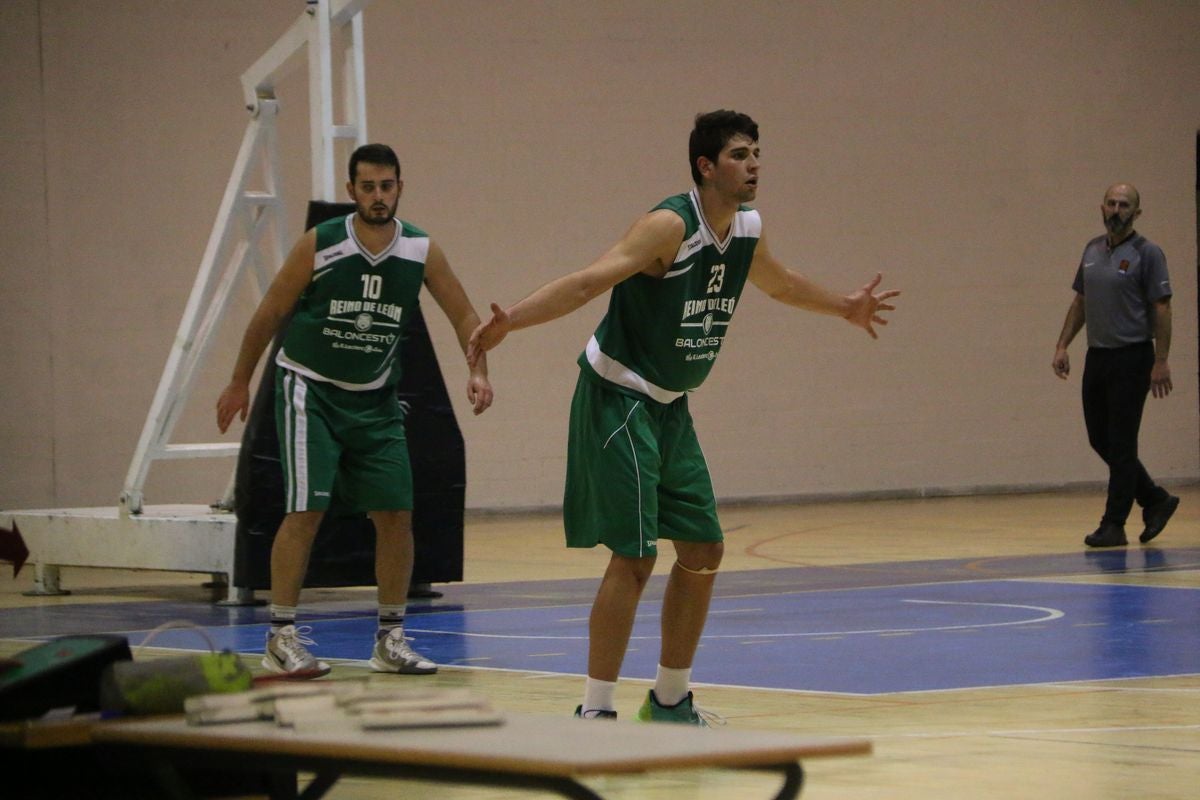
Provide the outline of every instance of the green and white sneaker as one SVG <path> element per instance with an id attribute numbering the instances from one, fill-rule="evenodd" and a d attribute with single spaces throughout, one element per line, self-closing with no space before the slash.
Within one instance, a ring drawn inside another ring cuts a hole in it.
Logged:
<path id="1" fill-rule="evenodd" d="M 412 649 L 403 633 L 403 629 L 397 628 L 391 630 L 387 635 L 377 638 L 369 664 L 374 671 L 407 674 L 435 674 L 438 668 L 436 664 Z"/>
<path id="2" fill-rule="evenodd" d="M 660 722 L 665 722 L 690 725 L 705 728 L 710 727 L 709 720 L 715 720 L 719 719 L 716 715 L 697 708 L 693 702 L 693 695 L 691 691 L 678 703 L 672 706 L 664 706 L 659 703 L 653 690 L 649 690 L 646 698 L 639 710 L 636 718 L 641 721 Z"/>
<path id="3" fill-rule="evenodd" d="M 583 719 L 617 719 L 617 712 L 614 710 L 594 709 L 590 709 L 584 714 L 582 705 L 578 705 L 575 710 L 573 717 Z"/>

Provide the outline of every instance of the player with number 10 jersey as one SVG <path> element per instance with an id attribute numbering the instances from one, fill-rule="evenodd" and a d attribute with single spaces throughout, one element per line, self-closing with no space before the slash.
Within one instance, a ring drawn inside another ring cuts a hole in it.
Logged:
<path id="1" fill-rule="evenodd" d="M 395 235 L 389 247 L 374 256 L 356 238 L 351 215 L 326 221 L 316 227 L 316 251 L 312 280 L 301 296 L 275 362 L 281 366 L 305 376 L 355 392 L 396 385 L 401 375 L 399 355 L 402 332 L 417 301 L 424 275 L 424 267 L 429 248 L 429 238 L 421 229 L 397 219 Z"/>

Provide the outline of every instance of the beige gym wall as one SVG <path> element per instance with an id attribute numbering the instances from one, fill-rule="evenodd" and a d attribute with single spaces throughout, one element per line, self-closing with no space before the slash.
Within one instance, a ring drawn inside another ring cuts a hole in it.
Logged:
<path id="1" fill-rule="evenodd" d="M 881 270 L 885 285 L 905 291 L 878 342 L 841 321 L 787 309 L 748 287 L 721 358 L 691 404 L 720 496 L 734 498 L 1054 488 L 1102 480 L 1106 472 L 1087 446 L 1077 397 L 1085 343 L 1072 346 L 1075 371 L 1065 384 L 1049 368 L 1082 245 L 1100 231 L 1099 202 L 1108 183 L 1124 179 L 1140 186 L 1145 212 L 1138 229 L 1165 248 L 1175 288 L 1174 395 L 1148 402 L 1141 449 L 1152 474 L 1174 481 L 1200 479 L 1197 391 L 1195 143 L 1200 120 L 1200 4 L 1172 2 L 736 2 L 376 0 L 365 10 L 369 137 L 397 147 L 407 180 L 400 214 L 432 232 L 480 309 L 509 302 L 596 257 L 659 199 L 690 187 L 685 141 L 694 113 L 724 106 L 748 112 L 762 125 L 763 172 L 758 202 L 773 253 L 825 285 L 850 291 Z M 246 124 L 239 77 L 303 12 L 302 0 L 8 0 L 0 5 L 3 262 L 0 277 L 0 509 L 114 505 L 176 332 Z M 470 508 L 544 507 L 560 503 L 567 412 L 579 351 L 604 310 L 603 300 L 551 325 L 517 333 L 490 357 L 497 404 L 482 417 L 472 417 L 463 398 L 465 371 L 449 327 L 434 302 L 424 306 L 467 444 Z M 189 402 L 174 441 L 218 441 L 212 411 L 255 299 L 249 283 L 241 288 Z M 299 234 L 309 188 L 307 83 L 303 63 L 279 86 L 290 241 Z M 220 496 L 233 466 L 227 461 L 156 464 L 145 489 L 148 504 L 209 502 Z"/>

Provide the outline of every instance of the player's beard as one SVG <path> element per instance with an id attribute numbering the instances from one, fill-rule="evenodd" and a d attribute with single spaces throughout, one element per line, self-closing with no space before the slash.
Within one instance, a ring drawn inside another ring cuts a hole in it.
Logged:
<path id="1" fill-rule="evenodd" d="M 383 203 L 378 203 L 365 207 L 359 204 L 357 208 L 358 214 L 364 223 L 375 226 L 382 226 L 390 223 L 394 217 L 398 204 L 398 202 L 390 207 Z"/>

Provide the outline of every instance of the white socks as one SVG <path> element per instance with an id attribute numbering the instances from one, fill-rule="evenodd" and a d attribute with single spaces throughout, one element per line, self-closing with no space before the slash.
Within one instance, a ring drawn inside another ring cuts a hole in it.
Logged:
<path id="1" fill-rule="evenodd" d="M 689 690 L 691 668 L 681 669 L 667 668 L 658 664 L 654 692 L 655 697 L 661 707 L 673 706 L 685 699 Z"/>
<path id="2" fill-rule="evenodd" d="M 689 690 L 691 669 L 678 669 L 668 668 L 658 665 L 655 684 L 653 689 L 655 697 L 661 706 L 674 706 L 686 698 Z M 615 711 L 614 698 L 617 682 L 604 681 L 588 677 L 585 684 L 585 691 L 581 714 L 586 717 L 589 711 Z"/>
<path id="3" fill-rule="evenodd" d="M 272 634 L 276 633 L 284 627 L 295 624 L 298 609 L 294 606 L 285 606 L 272 603 L 270 606 L 270 630 Z"/>
<path id="4" fill-rule="evenodd" d="M 617 682 L 604 681 L 588 677 L 585 684 L 585 694 L 582 706 L 581 715 L 586 716 L 587 712 L 600 710 L 611 711 L 615 710 L 614 703 L 614 696 Z"/>
<path id="5" fill-rule="evenodd" d="M 406 610 L 406 604 L 392 606 L 380 604 L 378 611 L 378 627 L 375 639 L 381 639 L 394 629 L 398 628 L 403 629 Z"/>

